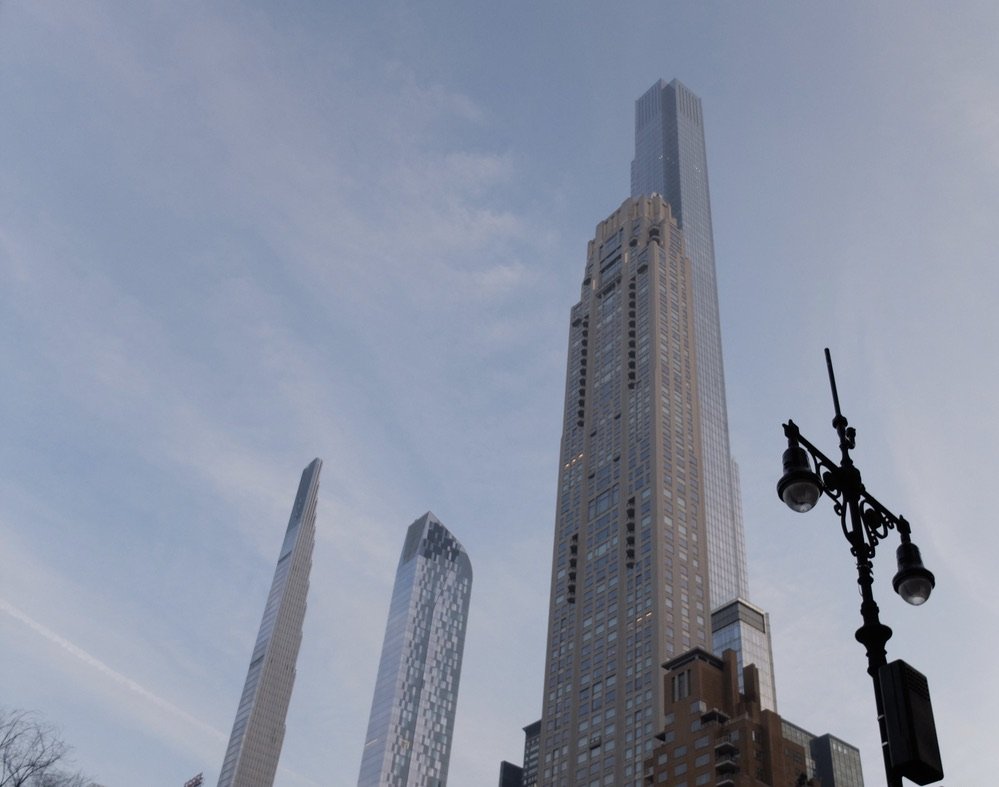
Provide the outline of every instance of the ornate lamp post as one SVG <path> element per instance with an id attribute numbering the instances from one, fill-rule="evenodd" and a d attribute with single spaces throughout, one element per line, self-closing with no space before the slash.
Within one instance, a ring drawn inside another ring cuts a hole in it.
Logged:
<path id="1" fill-rule="evenodd" d="M 855 446 L 856 431 L 842 414 L 829 349 L 825 353 L 835 412 L 832 424 L 839 437 L 841 459 L 837 465 L 804 437 L 791 419 L 783 427 L 789 445 L 783 456 L 784 473 L 777 485 L 778 496 L 794 511 L 807 512 L 813 508 L 823 493 L 830 498 L 856 563 L 862 600 L 860 608 L 863 624 L 856 632 L 856 639 L 865 646 L 869 672 L 873 681 L 888 787 L 902 787 L 903 776 L 923 785 L 943 778 L 926 678 L 903 661 L 887 662 L 885 646 L 893 631 L 879 620 L 879 608 L 873 597 L 873 563 L 876 547 L 895 528 L 902 540 L 896 551 L 898 569 L 893 579 L 894 590 L 911 605 L 924 604 L 936 584 L 932 573 L 923 566 L 918 547 L 912 542 L 909 522 L 891 512 L 867 491 L 849 453 Z"/>

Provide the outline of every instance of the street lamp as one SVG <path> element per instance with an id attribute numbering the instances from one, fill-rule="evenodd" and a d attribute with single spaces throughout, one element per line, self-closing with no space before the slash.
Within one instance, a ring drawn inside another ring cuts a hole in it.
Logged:
<path id="1" fill-rule="evenodd" d="M 873 562 L 876 546 L 895 528 L 902 540 L 896 551 L 898 569 L 893 579 L 893 588 L 906 602 L 918 606 L 927 600 L 936 583 L 933 574 L 923 565 L 918 547 L 912 542 L 909 522 L 889 511 L 867 491 L 849 453 L 855 446 L 856 431 L 842 414 L 829 349 L 825 353 L 835 412 L 832 424 L 840 439 L 841 459 L 837 465 L 803 436 L 792 420 L 782 426 L 789 445 L 783 456 L 783 474 L 777 485 L 778 496 L 793 512 L 811 511 L 823 494 L 830 498 L 857 565 L 863 625 L 856 631 L 856 639 L 864 645 L 873 682 L 888 787 L 902 787 L 903 776 L 921 785 L 942 779 L 943 775 L 926 678 L 902 660 L 887 663 L 885 646 L 893 631 L 879 621 L 879 609 L 873 598 Z"/>

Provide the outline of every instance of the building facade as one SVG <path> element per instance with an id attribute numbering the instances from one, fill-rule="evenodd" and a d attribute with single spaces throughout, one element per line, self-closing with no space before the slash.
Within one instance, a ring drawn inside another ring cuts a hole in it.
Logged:
<path id="1" fill-rule="evenodd" d="M 785 737 L 802 745 L 806 751 L 806 759 L 809 776 L 816 776 L 822 787 L 864 787 L 860 752 L 856 747 L 828 733 L 818 736 L 786 720 L 782 720 L 782 731 Z"/>
<path id="2" fill-rule="evenodd" d="M 523 767 L 502 760 L 500 768 L 499 787 L 523 787 Z"/>
<path id="3" fill-rule="evenodd" d="M 462 545 L 430 511 L 410 525 L 397 569 L 357 787 L 442 787 L 446 786 L 472 580 L 471 563 Z"/>
<path id="4" fill-rule="evenodd" d="M 295 679 L 295 667 L 301 642 L 315 535 L 316 507 L 322 461 L 316 458 L 303 471 L 282 546 L 249 666 L 217 787 L 269 787 L 273 784 L 285 733 L 285 721 Z"/>
<path id="5" fill-rule="evenodd" d="M 784 735 L 781 719 L 776 713 L 761 706 L 758 673 L 754 665 L 746 667 L 740 682 L 735 651 L 728 650 L 719 658 L 701 649 L 694 649 L 666 663 L 665 724 L 657 738 L 658 742 L 645 764 L 645 784 L 673 787 L 791 787 L 818 784 L 808 772 L 807 749 L 800 741 Z"/>
<path id="6" fill-rule="evenodd" d="M 505 761 L 501 763 L 501 787 L 504 785 L 504 773 L 508 782 L 519 787 L 534 787 L 539 784 L 539 767 L 541 719 L 528 725 L 523 728 L 525 738 L 523 758 L 523 766 L 516 766 Z"/>
<path id="7" fill-rule="evenodd" d="M 860 754 L 856 747 L 830 734 L 826 733 L 813 739 L 810 747 L 812 756 L 816 765 L 816 774 L 824 787 L 864 787 Z"/>
<path id="8" fill-rule="evenodd" d="M 660 79 L 635 104 L 635 156 L 631 166 L 631 194 L 637 196 L 658 193 L 668 202 L 683 236 L 686 254 L 690 257 L 693 271 L 694 335 L 701 429 L 701 446 L 705 520 L 709 543 L 708 554 L 712 609 L 749 594 L 740 493 L 730 451 L 710 201 L 702 108 L 700 99 L 676 79 L 668 83 Z"/>
<path id="9" fill-rule="evenodd" d="M 540 748 L 540 741 L 541 721 L 539 720 L 524 727 L 525 740 L 523 760 L 522 787 L 536 787 L 538 783 L 538 772 Z"/>
<path id="10" fill-rule="evenodd" d="M 740 689 L 744 688 L 742 684 L 743 668 L 752 664 L 759 670 L 759 687 L 761 707 L 776 711 L 777 705 L 772 665 L 773 657 L 768 614 L 758 607 L 740 598 L 722 606 L 712 612 L 712 649 L 715 654 L 720 654 L 730 649 L 736 652 Z"/>
<path id="11" fill-rule="evenodd" d="M 642 784 L 642 765 L 662 722 L 662 663 L 680 652 L 711 645 L 707 543 L 702 500 L 700 419 L 694 341 L 691 265 L 669 205 L 658 195 L 631 198 L 599 226 L 589 247 L 580 300 L 571 310 L 566 398 L 561 452 L 540 747 L 539 782 L 547 787 Z"/>

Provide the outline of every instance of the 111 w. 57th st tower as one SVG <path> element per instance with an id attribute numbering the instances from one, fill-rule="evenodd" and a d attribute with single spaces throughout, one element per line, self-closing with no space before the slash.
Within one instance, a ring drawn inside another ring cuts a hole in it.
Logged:
<path id="1" fill-rule="evenodd" d="M 285 733 L 285 722 L 295 678 L 295 667 L 301 643 L 315 536 L 316 507 L 322 461 L 316 458 L 303 471 L 282 545 L 256 641 L 217 787 L 268 787 L 273 784 Z"/>

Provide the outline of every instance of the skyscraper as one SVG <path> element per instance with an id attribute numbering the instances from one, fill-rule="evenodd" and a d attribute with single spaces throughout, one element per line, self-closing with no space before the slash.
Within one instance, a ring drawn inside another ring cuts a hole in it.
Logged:
<path id="1" fill-rule="evenodd" d="M 301 642 L 315 534 L 316 505 L 322 461 L 316 458 L 304 469 L 288 523 L 234 723 L 217 787 L 270 787 L 273 783 L 284 738 L 286 717 L 295 678 L 295 666 Z"/>
<path id="2" fill-rule="evenodd" d="M 525 740 L 523 760 L 522 787 L 535 787 L 538 783 L 538 767 L 540 740 L 541 721 L 539 720 L 524 727 Z"/>
<path id="3" fill-rule="evenodd" d="M 523 768 L 508 762 L 502 761 L 500 768 L 499 787 L 523 787 Z"/>
<path id="4" fill-rule="evenodd" d="M 710 650 L 711 641 L 706 527 L 703 516 L 700 423 L 697 389 L 691 264 L 669 205 L 658 195 L 631 198 L 598 227 L 589 248 L 580 301 L 571 309 L 566 403 L 562 441 L 541 736 L 540 784 L 550 787 L 641 785 L 642 765 L 662 724 L 662 662 L 695 646 Z"/>
<path id="5" fill-rule="evenodd" d="M 658 193 L 669 203 L 683 236 L 685 252 L 692 262 L 696 360 L 701 428 L 705 520 L 709 541 L 708 558 L 712 609 L 749 594 L 740 498 L 730 452 L 711 215 L 703 119 L 700 99 L 677 80 L 667 83 L 660 79 L 635 104 L 635 156 L 631 166 L 631 194 L 637 196 Z"/>
<path id="6" fill-rule="evenodd" d="M 631 166 L 631 196 L 659 193 L 668 201 L 684 238 L 684 248 L 692 263 L 696 365 L 700 411 L 702 475 L 713 629 L 713 650 L 718 656 L 728 647 L 736 650 L 740 682 L 743 667 L 753 662 L 759 670 L 762 708 L 777 711 L 768 615 L 750 603 L 738 470 L 730 452 L 706 150 L 701 100 L 680 82 L 659 80 L 635 104 L 635 156 Z"/>
<path id="7" fill-rule="evenodd" d="M 828 733 L 817 736 L 786 720 L 782 720 L 782 733 L 785 737 L 798 743 L 804 747 L 806 754 L 807 775 L 818 777 L 822 787 L 864 787 L 860 754 L 856 747 Z"/>
<path id="8" fill-rule="evenodd" d="M 705 148 L 700 100 L 678 82 L 659 82 L 636 102 L 636 155 L 632 167 L 632 197 L 598 227 L 589 247 L 579 302 L 571 309 L 565 407 L 560 461 L 538 782 L 548 787 L 642 785 L 643 763 L 664 723 L 662 663 L 694 648 L 713 650 L 713 622 L 729 648 L 754 639 L 750 628 L 767 617 L 743 602 L 748 593 L 737 475 L 729 450 Z M 770 665 L 756 664 L 760 672 L 770 674 Z"/>
<path id="9" fill-rule="evenodd" d="M 446 787 L 448 770 L 472 580 L 471 562 L 461 544 L 433 514 L 428 512 L 410 525 L 397 569 L 357 787 Z"/>

